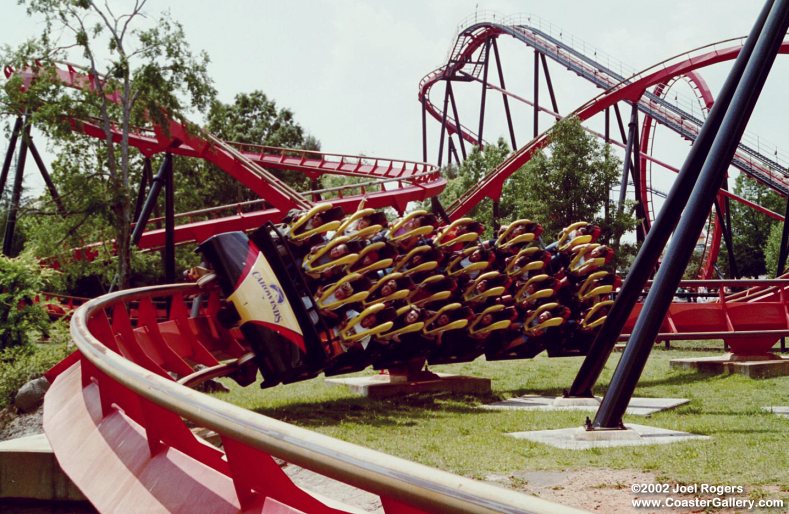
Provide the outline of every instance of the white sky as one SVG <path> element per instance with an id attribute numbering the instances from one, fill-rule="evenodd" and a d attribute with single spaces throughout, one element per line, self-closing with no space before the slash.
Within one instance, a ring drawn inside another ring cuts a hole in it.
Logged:
<path id="1" fill-rule="evenodd" d="M 167 8 L 183 24 L 192 49 L 208 51 L 212 61 L 209 69 L 221 99 L 229 103 L 235 94 L 259 89 L 295 113 L 297 121 L 321 142 L 324 151 L 421 160 L 421 112 L 416 90 L 421 77 L 443 64 L 456 36 L 458 22 L 478 10 L 504 14 L 532 13 L 638 70 L 674 55 L 717 40 L 747 34 L 763 3 L 759 1 L 725 0 L 715 1 L 664 0 L 658 3 L 642 1 L 499 0 L 495 1 L 457 0 L 312 1 L 192 0 L 150 1 L 146 9 L 152 14 Z M 786 141 L 786 128 L 781 132 L 787 109 L 778 80 L 773 80 L 772 94 L 769 85 L 749 129 L 774 142 Z M 508 89 L 531 97 L 532 51 L 524 46 L 501 42 Z M 14 0 L 3 0 L 3 27 L 0 44 L 14 45 L 40 31 L 41 23 L 27 17 Z M 555 63 L 549 62 L 562 113 L 570 111 L 596 92 Z M 531 133 L 529 111 L 524 109 L 519 119 L 519 144 L 525 143 Z M 507 133 L 504 124 L 493 121 L 484 128 L 487 140 Z M 717 92 L 728 65 L 706 77 Z M 429 160 L 436 161 L 437 138 L 431 134 Z M 125 2 L 110 1 L 118 13 Z M 28 176 L 36 176 L 32 162 Z M 496 120 L 494 107 L 490 118 Z"/>

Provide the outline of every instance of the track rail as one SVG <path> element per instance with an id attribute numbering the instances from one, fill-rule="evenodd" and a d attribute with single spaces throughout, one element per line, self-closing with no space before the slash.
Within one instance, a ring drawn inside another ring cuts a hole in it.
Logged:
<path id="1" fill-rule="evenodd" d="M 581 511 L 437 470 L 319 434 L 236 407 L 178 384 L 167 372 L 184 373 L 184 363 L 208 359 L 209 350 L 233 352 L 234 338 L 219 338 L 207 312 L 211 310 L 212 298 L 195 318 L 187 315 L 186 298 L 201 291 L 193 284 L 126 290 L 92 300 L 75 311 L 70 330 L 79 352 L 62 365 L 45 399 L 44 428 L 62 467 L 99 511 L 284 512 L 334 513 L 347 511 L 341 506 L 317 499 L 291 482 L 272 456 L 379 495 L 385 512 L 511 512 L 568 513 Z M 224 451 L 209 445 L 194 436 L 185 423 L 209 428 L 221 436 Z M 155 299 L 170 301 L 170 316 L 166 319 L 152 319 L 150 309 Z M 137 325 L 130 322 L 132 312 L 140 316 Z"/>

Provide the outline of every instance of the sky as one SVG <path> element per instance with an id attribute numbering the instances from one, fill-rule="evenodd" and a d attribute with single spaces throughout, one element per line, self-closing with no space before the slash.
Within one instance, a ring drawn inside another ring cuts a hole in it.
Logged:
<path id="1" fill-rule="evenodd" d="M 472 0 L 324 0 L 260 1 L 150 0 L 145 10 L 153 17 L 166 8 L 183 25 L 192 50 L 205 50 L 211 58 L 209 70 L 222 101 L 230 102 L 236 94 L 260 89 L 281 106 L 293 110 L 297 121 L 322 143 L 323 151 L 417 160 L 422 160 L 421 131 L 421 109 L 416 97 L 421 77 L 444 64 L 458 31 L 458 23 L 469 16 L 498 13 L 499 17 L 522 13 L 535 15 L 561 30 L 563 37 L 573 37 L 625 63 L 635 70 L 645 68 L 676 54 L 723 39 L 747 34 L 763 3 L 757 1 L 723 0 L 715 1 L 665 0 L 659 3 L 641 1 L 521 0 L 476 1 Z M 779 141 L 789 136 L 781 125 L 788 116 L 778 79 L 759 102 L 752 126 L 764 141 Z M 533 53 L 522 45 L 502 42 L 502 59 L 508 87 L 528 96 Z M 0 44 L 14 45 L 41 32 L 41 21 L 29 18 L 15 0 L 3 0 L 3 22 Z M 574 109 L 597 92 L 554 63 L 549 64 L 563 113 Z M 494 111 L 485 129 L 487 139 L 505 135 L 507 130 Z M 527 109 L 516 118 L 523 143 L 531 131 Z M 717 91 L 729 65 L 705 75 L 713 90 Z M 429 161 L 436 161 L 437 123 L 431 123 Z M 119 12 L 129 3 L 111 0 L 112 7 Z M 1 141 L 0 148 L 4 152 L 7 142 Z M 682 164 L 680 155 L 673 164 Z M 37 188 L 34 180 L 27 185 Z"/>

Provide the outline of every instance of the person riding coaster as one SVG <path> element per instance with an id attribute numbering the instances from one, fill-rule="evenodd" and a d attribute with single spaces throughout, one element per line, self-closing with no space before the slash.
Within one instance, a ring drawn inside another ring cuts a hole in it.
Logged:
<path id="1" fill-rule="evenodd" d="M 557 237 L 557 240 L 546 248 L 553 253 L 570 251 L 574 247 L 583 244 L 592 243 L 596 242 L 602 232 L 599 226 L 585 221 L 580 221 L 563 228 Z"/>
<path id="2" fill-rule="evenodd" d="M 341 221 L 344 215 L 342 208 L 336 207 L 329 203 L 323 203 L 315 206 L 308 211 L 297 215 L 292 215 L 293 221 L 290 222 L 286 231 L 286 235 L 292 243 L 299 245 L 309 242 L 315 236 L 323 234 L 327 232 L 336 230 L 340 227 Z"/>
<path id="3" fill-rule="evenodd" d="M 363 302 L 364 306 L 379 302 L 386 303 L 404 300 L 410 295 L 415 286 L 412 280 L 402 273 L 396 272 L 384 276 L 377 281 L 369 290 L 369 295 Z"/>
<path id="4" fill-rule="evenodd" d="M 371 340 L 367 350 L 371 355 L 372 364 L 374 369 L 385 369 L 407 365 L 416 361 L 424 360 L 436 347 L 436 340 L 422 336 L 422 330 L 425 325 L 425 311 L 411 304 L 407 304 L 397 309 L 393 327 L 389 330 L 380 334 Z"/>
<path id="5" fill-rule="evenodd" d="M 495 253 L 479 245 L 463 249 L 451 258 L 446 267 L 447 274 L 451 277 L 457 277 L 461 275 L 466 275 L 472 280 L 478 277 L 481 272 L 490 268 L 493 264 L 495 260 Z"/>
<path id="6" fill-rule="evenodd" d="M 399 249 L 407 251 L 417 245 L 422 238 L 426 238 L 435 231 L 438 224 L 437 218 L 433 215 L 424 210 L 416 210 L 398 220 L 391 225 L 387 236 Z"/>
<path id="7" fill-rule="evenodd" d="M 596 303 L 598 301 L 611 299 L 612 294 L 617 288 L 621 286 L 621 277 L 609 271 L 602 270 L 596 271 L 588 275 L 578 289 L 576 296 L 579 302 L 582 304 Z"/>
<path id="8" fill-rule="evenodd" d="M 563 345 L 566 338 L 563 330 L 571 313 L 568 308 L 558 303 L 552 302 L 543 305 L 528 314 L 525 319 L 521 333 L 513 335 L 502 343 L 497 341 L 493 344 L 489 343 L 486 353 L 486 358 L 491 361 L 527 358 L 532 358 L 547 349 L 552 352 L 556 345 Z"/>
<path id="9" fill-rule="evenodd" d="M 407 254 L 403 255 L 395 260 L 393 271 L 403 273 L 409 276 L 424 277 L 426 273 L 432 272 L 438 268 L 443 258 L 442 252 L 428 245 L 421 245 L 410 250 Z"/>
<path id="10" fill-rule="evenodd" d="M 549 356 L 553 357 L 576 356 L 582 356 L 587 354 L 592 343 L 597 333 L 605 322 L 608 314 L 613 304 L 613 300 L 602 300 L 595 303 L 590 307 L 581 313 L 580 318 L 576 321 L 570 321 L 568 329 L 572 335 L 564 340 L 560 347 L 552 346 L 548 347 Z"/>
<path id="11" fill-rule="evenodd" d="M 423 333 L 426 338 L 434 340 L 436 344 L 435 348 L 428 356 L 428 363 L 432 365 L 472 361 L 484 353 L 485 339 L 472 337 L 467 330 L 470 322 L 474 317 L 474 313 L 471 308 L 463 306 L 459 303 L 453 303 L 443 307 L 436 312 L 429 316 L 423 329 Z"/>
<path id="12" fill-rule="evenodd" d="M 478 241 L 485 228 L 481 223 L 470 218 L 461 218 L 440 229 L 433 240 L 435 246 L 445 251 L 453 252 L 462 250 L 469 245 Z"/>
<path id="13" fill-rule="evenodd" d="M 494 332 L 497 331 L 509 329 L 513 323 L 513 320 L 517 317 L 517 313 L 514 307 L 497 304 L 486 308 L 481 312 L 477 314 L 468 326 L 468 331 L 471 336 L 480 339 L 486 338 Z"/>
<path id="14" fill-rule="evenodd" d="M 517 253 L 520 249 L 538 239 L 543 230 L 540 224 L 527 219 L 518 219 L 503 228 L 495 243 L 495 247 L 500 251 L 511 254 Z"/>
<path id="15" fill-rule="evenodd" d="M 518 289 L 514 296 L 514 300 L 524 308 L 529 310 L 534 309 L 553 298 L 557 295 L 560 284 L 556 278 L 546 274 L 541 274 L 530 278 Z"/>
<path id="16" fill-rule="evenodd" d="M 384 273 L 386 269 L 391 268 L 398 252 L 388 243 L 380 241 L 378 242 L 370 243 L 359 252 L 359 258 L 354 262 L 346 265 L 345 270 L 348 273 L 358 273 L 364 275 L 376 272 Z"/>
<path id="17" fill-rule="evenodd" d="M 340 225 L 337 229 L 333 237 L 347 237 L 351 240 L 368 240 L 387 228 L 389 223 L 386 217 L 385 213 L 369 208 L 365 209 L 361 209 L 343 219 Z"/>
<path id="18" fill-rule="evenodd" d="M 506 292 L 509 281 L 507 276 L 497 271 L 490 271 L 480 275 L 467 286 L 463 294 L 463 298 L 466 302 L 473 303 L 477 303 L 484 302 L 490 299 L 494 299 L 502 295 Z"/>
<path id="19" fill-rule="evenodd" d="M 391 329 L 396 315 L 395 310 L 387 307 L 380 302 L 367 307 L 361 312 L 350 309 L 346 312 L 346 321 L 337 329 L 332 329 L 332 337 L 328 337 L 329 357 L 323 373 L 327 376 L 348 373 L 362 370 L 371 364 L 371 355 L 367 350 L 372 340 L 382 333 Z"/>
<path id="20" fill-rule="evenodd" d="M 612 261 L 614 256 L 614 250 L 608 246 L 595 243 L 589 243 L 575 247 L 573 253 L 573 257 L 568 267 L 568 275 L 576 279 L 584 277 L 598 270 Z"/>
<path id="21" fill-rule="evenodd" d="M 302 266 L 306 275 L 312 278 L 320 278 L 329 271 L 335 268 L 350 266 L 359 260 L 361 256 L 362 246 L 359 241 L 352 241 L 346 237 L 341 237 L 330 240 L 327 244 L 314 246 L 304 258 Z"/>
<path id="22" fill-rule="evenodd" d="M 426 307 L 436 302 L 443 302 L 450 301 L 456 296 L 457 290 L 457 282 L 452 278 L 441 275 L 435 275 L 425 279 L 415 287 L 408 298 L 409 302 L 418 307 Z"/>
<path id="23" fill-rule="evenodd" d="M 361 302 L 369 296 L 369 290 L 370 284 L 368 279 L 357 273 L 353 273 L 343 277 L 338 281 L 332 284 L 318 288 L 315 295 L 318 308 L 322 310 L 334 311 L 354 303 Z"/>
<path id="24" fill-rule="evenodd" d="M 550 253 L 538 247 L 531 246 L 522 249 L 515 255 L 506 259 L 505 264 L 505 273 L 511 278 L 525 280 L 545 270 L 551 259 Z"/>

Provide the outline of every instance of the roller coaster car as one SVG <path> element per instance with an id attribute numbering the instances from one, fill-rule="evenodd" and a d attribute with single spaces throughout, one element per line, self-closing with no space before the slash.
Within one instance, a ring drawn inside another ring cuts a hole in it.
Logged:
<path id="1" fill-rule="evenodd" d="M 507 258 L 505 268 L 505 272 L 509 277 L 527 279 L 535 274 L 544 271 L 551 260 L 551 253 L 534 246 L 522 249 L 514 256 Z"/>
<path id="2" fill-rule="evenodd" d="M 545 303 L 549 303 L 557 294 L 559 286 L 559 280 L 546 274 L 541 274 L 530 278 L 519 288 L 514 297 L 516 303 L 526 310 L 532 310 Z"/>
<path id="3" fill-rule="evenodd" d="M 412 362 L 425 359 L 436 347 L 435 339 L 423 337 L 422 330 L 425 326 L 423 311 L 410 304 L 397 308 L 394 323 L 391 329 L 380 334 L 372 340 L 368 349 L 372 354 L 373 369 L 386 369 L 405 366 Z"/>
<path id="4" fill-rule="evenodd" d="M 502 296 L 506 292 L 509 281 L 507 276 L 497 271 L 490 271 L 480 275 L 469 284 L 464 291 L 463 298 L 466 302 L 473 303 L 479 303 Z"/>
<path id="5" fill-rule="evenodd" d="M 361 250 L 356 261 L 347 265 L 345 269 L 347 273 L 358 273 L 364 275 L 374 272 L 385 270 L 392 267 L 394 260 L 397 256 L 396 250 L 389 244 L 379 240 L 378 242 L 370 243 Z"/>
<path id="6" fill-rule="evenodd" d="M 513 336 L 511 340 L 507 341 L 501 346 L 489 344 L 486 353 L 486 358 L 493 361 L 498 360 L 533 358 L 544 350 L 549 349 L 549 356 L 557 356 L 556 348 L 561 346 L 566 338 L 566 333 L 564 329 L 570 314 L 569 309 L 558 303 L 552 302 L 543 305 L 530 313 L 525 319 L 522 333 Z"/>
<path id="7" fill-rule="evenodd" d="M 199 245 L 198 250 L 214 270 L 220 287 L 239 319 L 241 333 L 255 355 L 255 361 L 263 377 L 262 388 L 312 378 L 321 372 L 326 356 L 316 327 L 322 326 L 322 320 L 297 265 L 290 255 L 284 240 L 270 223 L 254 233 L 254 243 L 242 232 L 232 232 L 215 235 Z"/>
<path id="8" fill-rule="evenodd" d="M 377 303 L 366 307 L 361 313 L 351 310 L 346 312 L 347 319 L 337 332 L 339 339 L 339 344 L 334 344 L 328 361 L 324 369 L 324 375 L 329 376 L 355 372 L 364 369 L 372 363 L 372 348 L 369 346 L 373 340 L 381 334 L 392 329 L 397 312 L 392 308 L 388 308 L 382 303 Z"/>
<path id="9" fill-rule="evenodd" d="M 352 240 L 368 240 L 380 232 L 388 227 L 388 221 L 384 213 L 373 209 L 361 209 L 344 219 L 336 231 L 335 237 L 346 237 Z"/>
<path id="10" fill-rule="evenodd" d="M 337 268 L 350 266 L 358 261 L 361 257 L 362 245 L 359 241 L 352 241 L 346 237 L 341 237 L 333 239 L 324 245 L 314 246 L 304 258 L 303 263 L 303 268 L 305 273 L 312 278 L 318 278 L 330 271 Z"/>
<path id="11" fill-rule="evenodd" d="M 432 365 L 472 361 L 484 353 L 484 340 L 471 337 L 467 330 L 470 320 L 474 314 L 470 307 L 465 307 L 458 303 L 452 303 L 444 306 L 425 320 L 425 325 L 422 332 L 426 337 L 436 341 L 436 347 L 428 356 L 428 363 Z"/>
<path id="12" fill-rule="evenodd" d="M 555 357 L 574 356 L 583 356 L 587 355 L 590 347 L 597 333 L 605 322 L 608 313 L 614 302 L 611 300 L 604 300 L 596 303 L 584 312 L 579 323 L 575 323 L 575 330 L 570 330 L 571 335 L 564 340 L 564 344 L 560 347 L 548 348 L 549 356 Z"/>
<path id="13" fill-rule="evenodd" d="M 573 256 L 568 267 L 568 273 L 573 277 L 578 278 L 585 277 L 601 268 L 611 262 L 614 256 L 613 249 L 605 245 L 594 243 L 589 243 L 576 247 L 573 251 Z"/>
<path id="14" fill-rule="evenodd" d="M 332 311 L 347 307 L 353 304 L 363 302 L 369 294 L 370 280 L 357 273 L 353 273 L 343 277 L 335 283 L 319 288 L 316 294 L 318 308 Z"/>
<path id="15" fill-rule="evenodd" d="M 434 232 L 438 224 L 436 217 L 424 210 L 418 210 L 408 214 L 394 223 L 389 230 L 388 238 L 400 248 L 405 249 L 409 249 L 416 245 L 420 238 L 425 238 Z"/>
<path id="16" fill-rule="evenodd" d="M 415 286 L 412 280 L 403 274 L 398 272 L 393 272 L 379 279 L 369 290 L 369 296 L 362 302 L 365 306 L 380 302 L 385 303 L 404 300 L 410 295 Z"/>
<path id="17" fill-rule="evenodd" d="M 500 250 L 509 253 L 516 253 L 525 246 L 536 240 L 541 234 L 543 230 L 541 224 L 525 219 L 521 219 L 512 222 L 504 228 L 502 232 L 497 239 L 495 245 Z"/>
<path id="18" fill-rule="evenodd" d="M 447 274 L 451 277 L 457 277 L 463 275 L 467 276 L 472 279 L 476 278 L 481 272 L 490 268 L 495 260 L 495 253 L 478 245 L 473 247 L 463 249 L 454 256 L 450 260 L 446 267 Z"/>
<path id="19" fill-rule="evenodd" d="M 298 245 L 306 243 L 312 243 L 313 238 L 327 232 L 337 230 L 340 226 L 344 213 L 342 209 L 327 203 L 316 205 L 307 212 L 295 214 L 289 214 L 290 222 L 288 226 L 287 235 L 290 241 Z"/>
<path id="20" fill-rule="evenodd" d="M 440 275 L 434 275 L 420 282 L 408 297 L 408 301 L 418 307 L 426 307 L 436 302 L 445 302 L 451 299 L 456 295 L 457 287 L 457 283 L 454 279 Z"/>
<path id="21" fill-rule="evenodd" d="M 446 251 L 459 251 L 471 244 L 477 242 L 484 231 L 484 227 L 481 223 L 470 218 L 461 218 L 442 228 L 433 240 L 435 246 Z"/>

